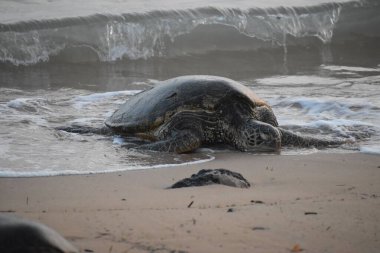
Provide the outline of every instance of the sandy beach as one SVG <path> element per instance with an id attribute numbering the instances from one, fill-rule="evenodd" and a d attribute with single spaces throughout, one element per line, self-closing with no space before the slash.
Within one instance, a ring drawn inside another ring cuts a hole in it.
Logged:
<path id="1" fill-rule="evenodd" d="M 295 253 L 380 253 L 380 0 L 257 0 L 161 0 L 103 0 L 83 1 L 9 0 L 0 2 L 0 253 L 4 253 L 4 248 L 26 245 L 15 240 L 11 229 L 27 231 L 27 239 L 36 243 L 26 225 L 38 239 L 43 228 L 5 217 L 16 216 L 43 223 L 63 236 L 82 253 Z M 169 189 L 172 184 L 201 170 L 222 168 L 241 173 L 251 184 L 250 188 L 238 188 L 222 185 Z M 264 143 L 276 150 L 283 148 L 282 154 L 247 154 L 236 150 L 268 150 Z M 152 150 L 169 151 L 178 145 L 177 151 L 187 152 L 200 147 L 202 151 L 188 154 L 156 153 Z M 282 128 L 275 129 L 259 122 Z"/>
<path id="2" fill-rule="evenodd" d="M 215 161 L 206 163 L 157 169 L 91 175 L 24 178 L 0 178 L 0 211 L 39 221 L 58 231 L 83 252 L 302 252 L 376 252 L 380 247 L 380 185 L 380 156 L 360 154 L 318 154 L 290 156 L 272 155 L 253 155 L 241 153 L 217 154 Z M 240 173 L 253 185 L 248 189 L 241 189 L 220 185 L 175 189 L 166 189 L 173 183 L 204 168 L 226 168 Z"/>

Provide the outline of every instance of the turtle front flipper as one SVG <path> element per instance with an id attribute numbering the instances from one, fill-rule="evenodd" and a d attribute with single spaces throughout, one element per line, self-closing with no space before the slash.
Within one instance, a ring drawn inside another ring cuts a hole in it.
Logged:
<path id="1" fill-rule="evenodd" d="M 137 149 L 150 150 L 156 151 L 167 152 L 185 153 L 190 152 L 200 147 L 201 143 L 201 139 L 198 134 L 190 130 L 183 130 L 173 134 L 168 138 L 151 143 L 147 144 L 137 147 Z"/>
<path id="2" fill-rule="evenodd" d="M 316 138 L 308 136 L 304 136 L 281 128 L 277 128 L 280 130 L 281 134 L 281 141 L 283 145 L 295 146 L 302 147 L 317 147 L 315 148 L 324 147 L 334 147 L 342 145 L 351 142 L 351 140 L 341 139 Z"/>

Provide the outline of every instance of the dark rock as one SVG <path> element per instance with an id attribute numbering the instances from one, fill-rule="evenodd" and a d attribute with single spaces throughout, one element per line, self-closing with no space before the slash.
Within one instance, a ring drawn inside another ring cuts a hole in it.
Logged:
<path id="1" fill-rule="evenodd" d="M 224 169 L 201 169 L 197 174 L 193 174 L 190 178 L 186 178 L 179 181 L 172 185 L 170 188 L 180 188 L 185 187 L 202 186 L 214 184 L 221 184 L 234 187 L 243 188 L 249 188 L 250 184 L 240 173 L 234 172 Z"/>
<path id="2" fill-rule="evenodd" d="M 56 232 L 50 228 L 40 223 L 29 221 L 9 215 L 0 215 L 0 252 L 4 253 L 13 252 L 42 253 L 40 252 L 49 253 L 76 253 L 80 252 L 72 246 L 69 242 Z"/>

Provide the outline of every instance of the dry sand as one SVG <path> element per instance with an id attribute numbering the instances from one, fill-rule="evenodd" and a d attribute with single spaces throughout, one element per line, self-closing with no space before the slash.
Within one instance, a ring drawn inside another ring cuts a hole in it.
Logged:
<path id="1" fill-rule="evenodd" d="M 158 169 L 91 175 L 30 178 L 0 178 L 0 211 L 40 221 L 57 230 L 83 252 L 229 252 L 302 252 L 346 252 L 374 253 L 380 251 L 380 156 L 360 154 L 316 154 L 299 156 L 255 155 L 241 153 L 217 154 L 216 160 L 208 163 Z M 187 177 L 203 168 L 225 168 L 239 172 L 253 184 L 250 189 L 238 189 L 222 185 L 176 189 L 165 189 L 177 180 Z"/>

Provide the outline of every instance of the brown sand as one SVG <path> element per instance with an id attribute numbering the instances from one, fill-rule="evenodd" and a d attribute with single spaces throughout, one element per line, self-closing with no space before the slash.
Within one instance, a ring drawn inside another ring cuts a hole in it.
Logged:
<path id="1" fill-rule="evenodd" d="M 40 221 L 57 230 L 83 252 L 229 252 L 302 252 L 355 252 L 379 252 L 380 246 L 380 156 L 357 154 L 317 154 L 300 156 L 254 155 L 239 153 L 218 154 L 216 160 L 208 163 L 159 169 L 92 175 L 31 178 L 0 178 L 0 212 L 12 212 L 20 216 Z M 248 189 L 238 189 L 222 185 L 176 189 L 165 189 L 177 180 L 187 177 L 203 168 L 227 168 L 241 173 L 254 185 Z"/>

